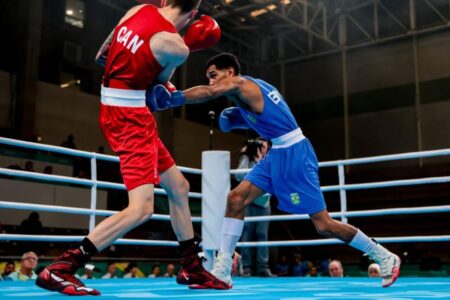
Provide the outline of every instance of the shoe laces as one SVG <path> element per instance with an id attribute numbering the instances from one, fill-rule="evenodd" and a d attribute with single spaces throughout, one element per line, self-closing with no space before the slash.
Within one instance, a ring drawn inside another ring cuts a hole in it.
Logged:
<path id="1" fill-rule="evenodd" d="M 382 249 L 377 249 L 377 251 L 371 256 L 370 257 L 380 266 L 381 272 L 382 277 L 387 277 L 391 275 L 390 262 L 392 256 L 389 252 L 385 251 L 382 251 Z"/>
<path id="2" fill-rule="evenodd" d="M 197 256 L 201 263 L 202 263 L 207 261 L 207 257 L 206 259 L 204 252 L 199 252 L 198 251 Z"/>
<path id="3" fill-rule="evenodd" d="M 219 275 L 219 276 L 221 275 L 225 276 L 227 272 L 228 265 L 226 257 L 219 254 L 216 258 L 216 260 L 214 266 L 213 273 Z"/>

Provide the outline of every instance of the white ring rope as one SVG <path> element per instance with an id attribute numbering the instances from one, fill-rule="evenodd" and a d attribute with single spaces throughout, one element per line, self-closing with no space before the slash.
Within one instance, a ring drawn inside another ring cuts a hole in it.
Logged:
<path id="1" fill-rule="evenodd" d="M 70 236 L 48 235 L 38 235 L 4 234 L 0 234 L 0 241 L 23 241 L 46 242 L 78 242 L 82 240 L 85 236 Z M 180 244 L 176 241 L 152 240 L 126 239 L 118 239 L 112 243 L 118 245 L 131 245 L 154 246 L 177 246 Z"/>
<path id="2" fill-rule="evenodd" d="M 337 191 L 342 190 L 356 190 L 367 189 L 382 188 L 395 187 L 416 185 L 446 183 L 450 182 L 450 176 L 442 176 L 440 177 L 433 177 L 414 179 L 397 180 L 366 183 L 349 184 L 341 185 L 325 186 L 320 189 L 324 192 Z"/>
<path id="3" fill-rule="evenodd" d="M 372 210 L 366 210 L 347 212 L 343 213 L 339 212 L 331 212 L 329 213 L 332 218 L 339 218 L 343 216 L 348 217 L 371 217 L 391 215 L 408 214 L 436 213 L 441 213 L 450 212 L 450 205 L 444 205 L 442 206 L 429 206 L 425 207 L 405 208 L 380 209 Z M 283 221 L 302 220 L 306 220 L 311 218 L 307 215 L 288 214 L 290 215 L 274 215 L 268 216 L 246 217 L 244 222 L 276 221 Z M 0 205 L 1 208 L 1 202 Z"/>
<path id="4" fill-rule="evenodd" d="M 344 242 L 340 240 L 336 239 L 315 239 L 313 240 L 307 240 L 285 241 L 278 241 L 256 242 L 240 242 L 236 245 L 239 247 L 250 247 L 283 246 L 312 246 L 323 245 L 340 244 L 344 244 Z M 416 242 L 446 242 L 450 241 L 450 235 L 444 235 L 440 236 L 414 236 L 392 237 L 376 237 L 374 238 L 377 242 L 382 243 L 393 243 Z M 1 234 L 0 237 L 1 240 Z"/>
<path id="5" fill-rule="evenodd" d="M 86 158 L 95 158 L 101 160 L 115 162 L 119 162 L 119 157 L 110 155 L 101 154 L 93 152 L 84 151 L 71 149 L 63 147 L 57 146 L 47 145 L 36 143 L 23 141 L 1 137 L 0 138 L 0 144 L 22 147 L 31 149 L 40 150 L 69 155 Z M 182 167 L 178 167 L 179 170 L 186 173 L 197 174 L 201 175 L 201 169 L 195 168 Z"/>
<path id="6" fill-rule="evenodd" d="M 424 158 L 443 156 L 447 156 L 450 155 L 450 149 L 444 149 L 440 150 L 435 150 L 427 151 L 413 152 L 398 154 L 386 155 L 376 156 L 361 158 L 342 160 L 331 161 L 323 162 L 319 162 L 319 167 L 335 167 L 341 165 L 368 164 L 367 163 L 383 162 L 397 160 Z M 248 173 L 251 169 L 235 169 L 231 170 L 231 175 L 240 174 L 244 174 Z"/>
<path id="7" fill-rule="evenodd" d="M 98 188 L 105 188 L 125 190 L 126 189 L 124 184 L 115 183 L 88 179 L 75 178 L 66 176 L 56 175 L 52 175 L 40 173 L 23 171 L 4 168 L 0 168 L 0 174 L 3 175 L 14 176 L 31 179 L 54 182 L 76 184 L 86 186 L 92 186 L 96 184 Z M 164 195 L 168 195 L 164 190 L 159 188 L 155 188 L 154 191 L 155 194 Z M 189 192 L 189 197 L 196 198 L 202 198 L 201 193 Z"/>
<path id="8" fill-rule="evenodd" d="M 98 209 L 76 208 L 72 207 L 51 205 L 35 204 L 12 202 L 0 201 L 0 208 L 9 209 L 28 210 L 50 212 L 67 213 L 72 214 L 85 215 L 89 215 L 94 214 L 97 216 L 110 216 L 115 214 L 120 211 L 102 210 Z M 153 214 L 150 220 L 170 221 L 170 215 L 157 214 Z M 203 218 L 199 217 L 191 217 L 192 222 L 201 222 Z"/>

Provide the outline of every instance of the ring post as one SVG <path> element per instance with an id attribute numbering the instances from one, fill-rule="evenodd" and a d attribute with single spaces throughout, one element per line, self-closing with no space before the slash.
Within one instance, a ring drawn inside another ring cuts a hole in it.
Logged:
<path id="1" fill-rule="evenodd" d="M 90 209 L 93 210 L 93 211 L 89 218 L 89 232 L 91 232 L 94 230 L 96 223 L 96 216 L 95 212 L 97 205 L 97 163 L 95 154 L 91 157 L 90 161 L 91 165 L 91 179 L 93 183 L 91 187 L 91 194 Z"/>
<path id="2" fill-rule="evenodd" d="M 215 251 L 219 249 L 222 229 L 222 225 L 225 213 L 227 199 L 227 195 L 230 190 L 230 151 L 204 151 L 202 154 L 202 228 L 203 250 L 207 259 L 203 266 L 208 270 L 212 269 L 215 256 Z"/>
<path id="3" fill-rule="evenodd" d="M 339 183 L 340 193 L 340 197 L 341 217 L 341 222 L 348 224 L 348 220 L 344 213 L 347 213 L 347 200 L 346 191 L 343 187 L 345 184 L 345 174 L 344 165 L 339 163 L 338 168 Z"/>

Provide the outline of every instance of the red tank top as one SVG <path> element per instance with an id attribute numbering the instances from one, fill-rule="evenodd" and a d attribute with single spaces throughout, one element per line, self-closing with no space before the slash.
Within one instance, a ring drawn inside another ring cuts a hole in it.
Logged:
<path id="1" fill-rule="evenodd" d="M 178 32 L 174 26 L 159 13 L 156 7 L 150 5 L 146 5 L 129 18 L 115 28 L 113 37 L 109 51 L 103 79 L 103 86 L 108 87 L 121 89 L 138 90 L 144 90 L 156 79 L 162 68 L 155 58 L 149 45 L 149 41 L 154 34 L 164 31 L 174 33 Z"/>

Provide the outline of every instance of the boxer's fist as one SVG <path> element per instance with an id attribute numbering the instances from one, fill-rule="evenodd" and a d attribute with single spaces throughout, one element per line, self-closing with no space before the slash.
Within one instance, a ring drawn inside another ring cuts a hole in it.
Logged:
<path id="1" fill-rule="evenodd" d="M 146 103 L 152 112 L 164 110 L 169 108 L 176 107 L 183 105 L 185 101 L 185 97 L 183 91 L 174 90 L 170 91 L 166 86 L 161 84 L 156 85 L 151 87 L 146 91 Z M 170 85 L 167 86 L 170 88 L 176 88 L 169 82 Z"/>
<path id="2" fill-rule="evenodd" d="M 215 46 L 219 42 L 221 34 L 221 30 L 217 22 L 213 18 L 206 15 L 202 15 L 199 20 L 194 21 L 191 26 L 187 29 L 186 33 L 183 38 L 186 45 L 187 45 L 191 52 L 193 52 L 209 48 Z"/>
<path id="3" fill-rule="evenodd" d="M 241 113 L 237 107 L 230 107 L 232 108 L 227 108 L 222 111 L 219 118 L 219 126 L 222 132 L 229 132 L 234 129 L 249 129 L 249 127 L 247 123 L 241 114 Z"/>

